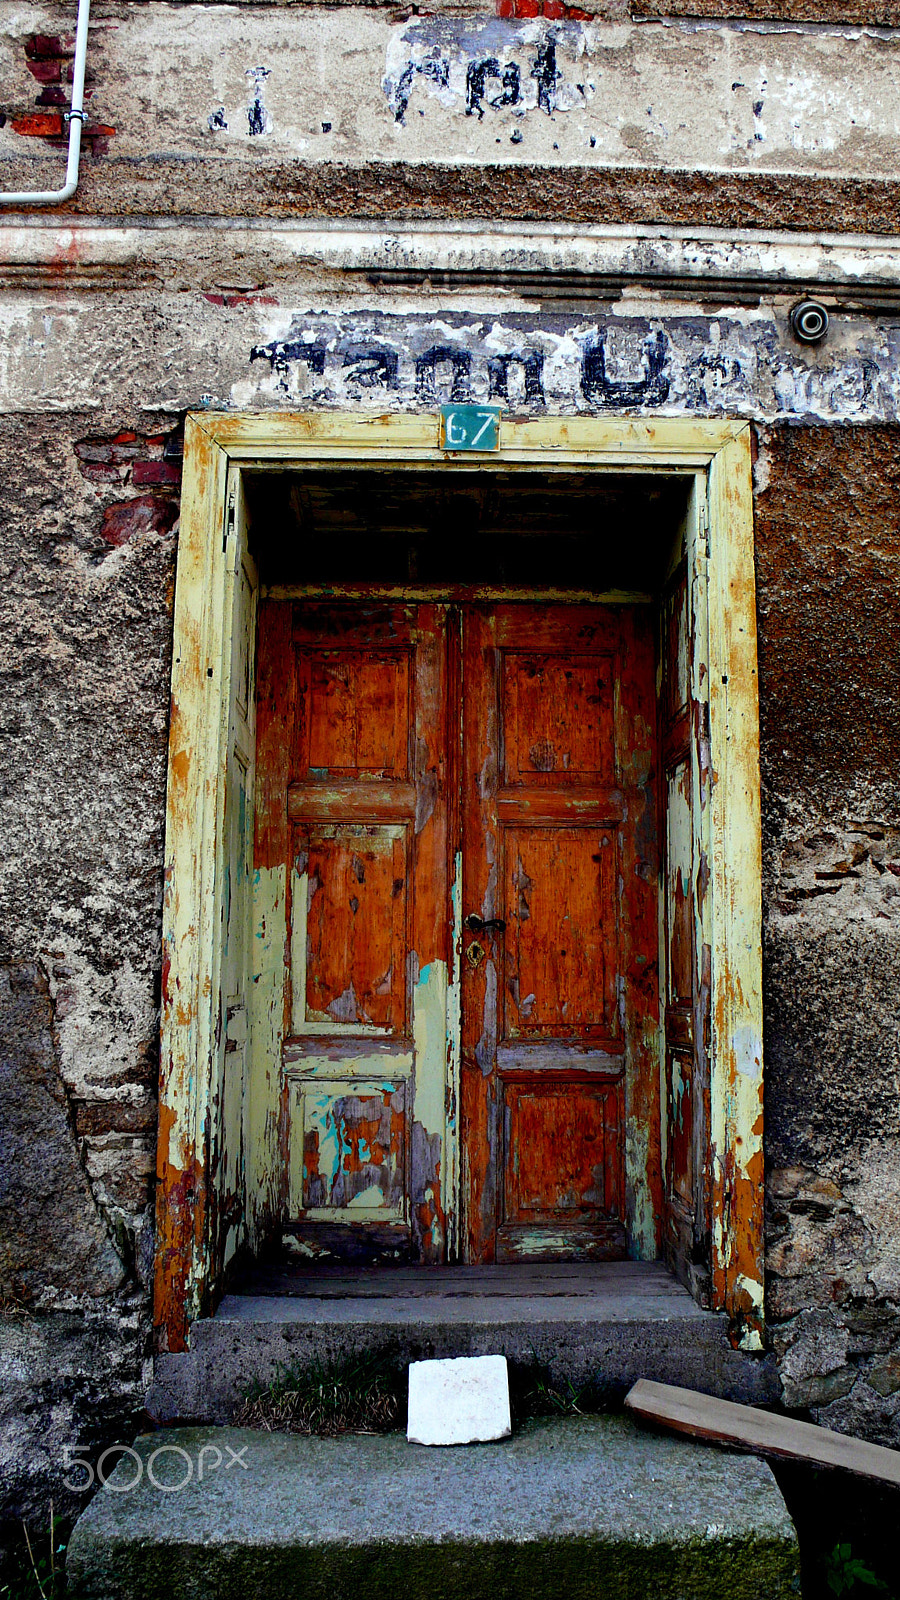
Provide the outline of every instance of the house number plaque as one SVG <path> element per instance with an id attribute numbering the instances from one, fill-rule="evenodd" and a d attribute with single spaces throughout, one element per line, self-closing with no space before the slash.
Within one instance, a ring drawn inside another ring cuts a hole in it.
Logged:
<path id="1" fill-rule="evenodd" d="M 474 405 L 441 406 L 439 442 L 441 449 L 450 452 L 480 451 L 486 452 L 499 450 L 500 408 Z"/>

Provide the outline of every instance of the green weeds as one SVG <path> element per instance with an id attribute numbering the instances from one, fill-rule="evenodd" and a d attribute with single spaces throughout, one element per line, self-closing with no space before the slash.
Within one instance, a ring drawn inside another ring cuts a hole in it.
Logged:
<path id="1" fill-rule="evenodd" d="M 272 1383 L 252 1389 L 233 1417 L 234 1425 L 312 1435 L 333 1436 L 348 1432 L 383 1433 L 406 1427 L 407 1365 L 382 1356 L 366 1355 L 298 1367 L 280 1367 Z M 568 1380 L 554 1381 L 548 1368 L 535 1357 L 531 1363 L 510 1363 L 510 1398 L 514 1426 L 532 1418 L 587 1414 L 608 1408 L 610 1401 L 600 1381 L 592 1380 L 578 1386 Z"/>
<path id="2" fill-rule="evenodd" d="M 272 1384 L 257 1388 L 249 1394 L 233 1418 L 236 1425 L 297 1434 L 332 1436 L 347 1432 L 384 1433 L 405 1425 L 406 1395 L 406 1373 L 377 1357 L 364 1355 L 330 1362 L 319 1362 L 304 1368 L 280 1368 Z"/>
<path id="3" fill-rule="evenodd" d="M 567 1379 L 554 1380 L 547 1364 L 542 1363 L 532 1347 L 532 1361 L 528 1363 L 509 1362 L 511 1412 L 514 1426 L 533 1418 L 584 1415 L 610 1409 L 612 1398 L 599 1375 L 578 1385 Z"/>
<path id="4" fill-rule="evenodd" d="M 53 1516 L 52 1501 L 48 1528 L 39 1536 L 22 1523 L 22 1535 L 9 1552 L 0 1583 L 0 1600 L 61 1600 L 65 1593 L 65 1557 L 69 1524 Z"/>
<path id="5" fill-rule="evenodd" d="M 836 1596 L 851 1596 L 859 1594 L 864 1588 L 887 1594 L 887 1587 L 861 1559 L 853 1555 L 851 1544 L 836 1544 L 826 1561 L 825 1576 L 829 1591 Z"/>

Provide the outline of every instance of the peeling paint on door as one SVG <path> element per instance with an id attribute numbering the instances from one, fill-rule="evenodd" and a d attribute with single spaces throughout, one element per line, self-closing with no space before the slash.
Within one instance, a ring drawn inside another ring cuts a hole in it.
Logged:
<path id="1" fill-rule="evenodd" d="M 658 1248 L 659 1174 L 654 648 L 650 624 L 637 608 L 557 607 L 519 604 L 473 609 L 467 614 L 463 861 L 467 955 L 483 945 L 486 959 L 463 964 L 463 1137 L 468 1173 L 466 1226 L 468 1259 L 655 1257 Z"/>
<path id="2" fill-rule="evenodd" d="M 289 888 L 278 929 L 285 1019 L 265 1050 L 281 1080 L 280 1155 L 288 1174 L 280 1223 L 286 1241 L 306 1253 L 340 1256 L 343 1249 L 432 1261 L 444 1259 L 447 1231 L 444 1168 L 448 1034 L 449 869 L 446 778 L 446 607 L 423 605 L 336 604 L 266 601 L 262 609 L 260 680 L 278 682 L 278 739 L 259 790 L 278 825 L 279 870 Z M 266 816 L 260 813 L 259 838 L 267 837 Z"/>

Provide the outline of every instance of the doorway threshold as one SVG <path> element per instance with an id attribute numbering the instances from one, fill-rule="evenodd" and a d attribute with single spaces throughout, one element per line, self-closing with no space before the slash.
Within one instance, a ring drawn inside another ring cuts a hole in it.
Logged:
<path id="1" fill-rule="evenodd" d="M 216 1315 L 240 1318 L 243 1313 L 238 1301 L 275 1300 L 275 1314 L 292 1315 L 276 1305 L 279 1299 L 326 1301 L 417 1301 L 424 1314 L 444 1316 L 449 1302 L 467 1302 L 458 1309 L 463 1317 L 496 1319 L 499 1301 L 516 1303 L 508 1308 L 511 1314 L 528 1316 L 530 1302 L 554 1300 L 556 1314 L 582 1317 L 589 1310 L 601 1321 L 630 1320 L 636 1314 L 656 1320 L 674 1316 L 690 1320 L 709 1317 L 661 1262 L 547 1263 L 436 1267 L 360 1267 L 342 1264 L 299 1263 L 291 1260 L 251 1267 L 238 1279 Z"/>
<path id="2" fill-rule="evenodd" d="M 641 1376 L 749 1404 L 771 1404 L 781 1393 L 773 1357 L 745 1354 L 730 1345 L 728 1317 L 701 1309 L 662 1263 L 617 1263 L 426 1269 L 390 1268 L 256 1267 L 210 1316 L 193 1323 L 188 1352 L 158 1357 L 147 1409 L 160 1422 L 192 1420 L 228 1423 L 247 1394 L 284 1373 L 368 1355 L 402 1366 L 419 1359 L 500 1354 L 520 1368 L 537 1369 L 555 1384 L 599 1384 L 614 1407 Z"/>

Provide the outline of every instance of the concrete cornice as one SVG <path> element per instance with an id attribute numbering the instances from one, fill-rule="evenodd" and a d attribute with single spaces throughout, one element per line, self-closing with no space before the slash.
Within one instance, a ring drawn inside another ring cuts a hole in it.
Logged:
<path id="1" fill-rule="evenodd" d="M 71 218 L 64 223 L 40 215 L 0 218 L 0 288 L 125 291 L 155 286 L 173 290 L 255 295 L 268 288 L 358 298 L 361 289 L 455 292 L 485 291 L 530 302 L 613 298 L 640 287 L 704 298 L 749 299 L 816 292 L 836 305 L 896 308 L 900 301 L 900 238 L 871 235 L 811 234 L 662 226 L 464 223 L 406 223 L 399 227 L 338 221 L 200 220 Z"/>

